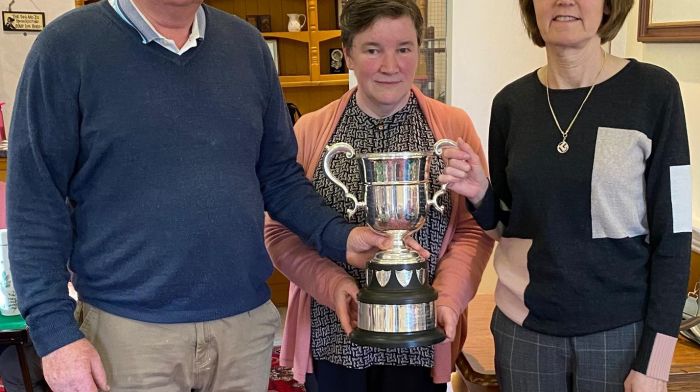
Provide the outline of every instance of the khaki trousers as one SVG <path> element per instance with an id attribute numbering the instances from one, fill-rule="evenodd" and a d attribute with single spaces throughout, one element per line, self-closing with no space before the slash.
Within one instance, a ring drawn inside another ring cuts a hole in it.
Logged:
<path id="1" fill-rule="evenodd" d="M 81 330 L 92 343 L 99 353 L 107 374 L 107 379 L 112 392 L 133 391 L 167 392 L 214 391 L 258 392 L 267 391 L 270 370 L 271 352 L 275 331 L 279 328 L 280 318 L 277 308 L 269 301 L 261 306 L 243 314 L 214 321 L 176 324 L 159 324 L 142 322 L 113 315 L 85 303 L 79 303 L 76 313 L 81 326 Z"/>

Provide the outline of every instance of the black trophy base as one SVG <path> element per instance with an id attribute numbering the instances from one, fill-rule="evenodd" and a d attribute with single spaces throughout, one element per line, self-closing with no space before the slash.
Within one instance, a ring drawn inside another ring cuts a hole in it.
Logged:
<path id="1" fill-rule="evenodd" d="M 357 328 L 350 334 L 350 340 L 357 345 L 384 348 L 406 348 L 428 346 L 442 342 L 446 337 L 443 330 L 439 328 L 416 332 L 376 332 L 364 330 Z"/>

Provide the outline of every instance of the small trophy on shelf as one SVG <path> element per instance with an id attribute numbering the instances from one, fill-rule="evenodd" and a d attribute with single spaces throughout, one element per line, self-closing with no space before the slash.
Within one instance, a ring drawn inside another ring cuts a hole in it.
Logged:
<path id="1" fill-rule="evenodd" d="M 345 64 L 344 59 L 344 54 L 341 48 L 333 48 L 329 50 L 330 66 L 329 70 L 331 74 L 337 74 L 344 73 Z"/>

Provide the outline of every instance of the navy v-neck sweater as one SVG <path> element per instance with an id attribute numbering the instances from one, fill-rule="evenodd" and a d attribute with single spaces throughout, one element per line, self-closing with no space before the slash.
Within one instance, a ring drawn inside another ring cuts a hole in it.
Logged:
<path id="1" fill-rule="evenodd" d="M 120 18 L 106 1 L 69 12 L 48 26 L 37 39 L 27 59 L 17 92 L 9 155 L 8 204 L 9 250 L 19 301 L 40 356 L 82 337 L 73 318 L 74 305 L 65 288 L 70 274 L 82 300 L 108 312 L 132 319 L 158 323 L 206 321 L 239 314 L 261 305 L 271 297 L 266 282 L 273 269 L 263 242 L 264 209 L 330 258 L 344 260 L 349 225 L 322 203 L 296 162 L 296 143 L 269 50 L 257 31 L 242 20 L 206 6 L 207 32 L 198 46 L 179 56 L 154 43 L 143 44 L 138 32 Z"/>

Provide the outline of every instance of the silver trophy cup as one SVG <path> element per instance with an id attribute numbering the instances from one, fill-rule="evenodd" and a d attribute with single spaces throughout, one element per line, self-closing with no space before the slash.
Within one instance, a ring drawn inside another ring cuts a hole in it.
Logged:
<path id="1" fill-rule="evenodd" d="M 437 327 L 434 302 L 437 298 L 437 292 L 429 285 L 427 263 L 418 253 L 404 246 L 404 237 L 420 229 L 425 222 L 428 208 L 432 207 L 442 213 L 443 209 L 437 199 L 446 192 L 446 184 L 430 198 L 430 163 L 434 155 L 441 156 L 443 147 L 457 145 L 452 140 L 442 139 L 435 143 L 433 151 L 376 153 L 356 154 L 352 146 L 346 143 L 337 143 L 327 147 L 327 153 L 323 162 L 324 172 L 344 193 L 355 205 L 346 211 L 350 218 L 362 207 L 367 211 L 366 224 L 376 231 L 385 233 L 393 238 L 393 246 L 390 250 L 378 252 L 368 264 L 366 272 L 366 285 L 358 294 L 359 310 L 357 327 L 350 337 L 355 344 L 379 347 L 412 347 L 432 345 L 445 339 L 444 331 Z M 344 153 L 347 158 L 355 158 L 359 166 L 364 201 L 358 200 L 341 181 L 334 176 L 330 168 L 331 161 L 338 153 Z"/>

